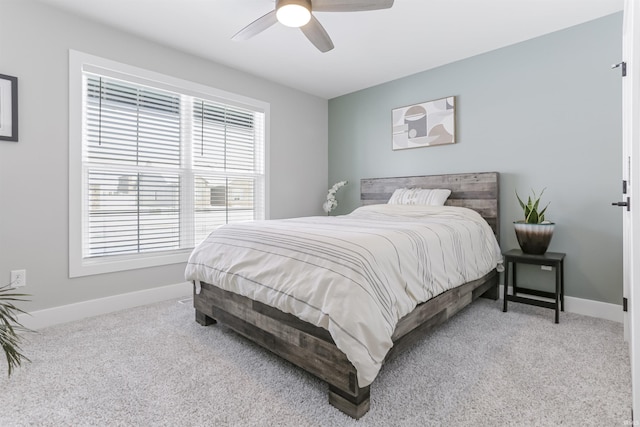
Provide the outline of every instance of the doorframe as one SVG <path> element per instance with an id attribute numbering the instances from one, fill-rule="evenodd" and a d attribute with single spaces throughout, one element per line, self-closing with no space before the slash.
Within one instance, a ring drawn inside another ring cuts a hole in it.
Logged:
<path id="1" fill-rule="evenodd" d="M 631 235 L 630 242 L 625 249 L 630 252 L 625 255 L 628 263 L 625 267 L 625 272 L 628 276 L 629 305 L 628 305 L 632 394 L 632 407 L 633 413 L 640 414 L 640 209 L 635 208 L 636 199 L 640 200 L 640 197 L 634 199 L 635 192 L 640 195 L 640 191 L 634 192 L 635 185 L 640 186 L 640 43 L 636 42 L 640 34 L 640 6 L 636 0 L 625 0 L 624 7 L 624 24 L 623 59 L 626 63 L 627 76 L 623 82 L 623 152 L 630 157 L 628 164 L 628 195 L 631 199 L 630 220 Z"/>

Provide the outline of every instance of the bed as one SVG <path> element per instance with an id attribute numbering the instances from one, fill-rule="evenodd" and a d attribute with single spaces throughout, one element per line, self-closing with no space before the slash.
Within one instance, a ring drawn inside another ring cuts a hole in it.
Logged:
<path id="1" fill-rule="evenodd" d="M 443 322 L 480 296 L 498 299 L 498 268 L 500 261 L 498 204 L 499 176 L 497 172 L 361 179 L 361 207 L 349 215 L 325 218 L 317 217 L 270 221 L 221 227 L 195 249 L 187 265 L 186 278 L 194 283 L 195 321 L 205 326 L 218 322 L 329 383 L 329 403 L 357 420 L 370 409 L 370 386 L 383 363 L 409 347 L 431 328 Z M 397 188 L 448 189 L 452 191 L 443 207 L 406 207 L 386 204 Z M 436 229 L 452 229 L 454 237 L 438 236 L 436 240 L 449 253 L 457 260 L 473 258 L 473 262 L 439 262 L 442 255 L 423 257 L 414 254 L 437 253 L 416 237 L 416 233 L 436 233 Z M 439 275 L 443 269 L 448 271 L 446 280 Z M 463 252 L 462 246 L 473 248 L 472 252 Z M 408 256 L 404 244 L 413 251 Z M 343 285 L 346 279 L 352 286 Z"/>

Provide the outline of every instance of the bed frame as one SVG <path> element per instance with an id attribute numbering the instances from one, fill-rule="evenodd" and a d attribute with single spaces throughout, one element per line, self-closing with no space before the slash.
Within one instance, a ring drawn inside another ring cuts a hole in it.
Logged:
<path id="1" fill-rule="evenodd" d="M 194 283 L 194 304 L 196 321 L 205 326 L 219 322 L 258 344 L 325 381 L 329 384 L 329 403 L 357 420 L 370 409 L 370 386 L 362 387 L 358 386 L 356 370 L 343 352 L 338 349 L 327 330 L 303 321 L 292 315 L 243 296 L 220 289 L 210 284 L 200 282 L 199 294 Z M 499 240 L 499 220 L 498 216 L 499 174 L 495 172 L 480 173 L 365 179 L 361 179 L 361 200 L 364 205 L 386 203 L 396 188 L 449 188 L 452 192 L 446 204 L 471 208 L 479 212 L 491 226 Z M 447 291 L 419 305 L 410 313 L 400 320 L 392 337 L 394 344 L 384 361 L 396 356 L 420 339 L 428 330 L 445 321 L 480 296 L 498 299 L 498 274 L 495 269 L 483 277 Z"/>

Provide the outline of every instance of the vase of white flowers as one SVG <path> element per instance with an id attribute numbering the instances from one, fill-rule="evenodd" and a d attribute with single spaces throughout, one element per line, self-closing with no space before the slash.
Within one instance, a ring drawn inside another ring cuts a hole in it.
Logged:
<path id="1" fill-rule="evenodd" d="M 332 211 L 337 207 L 338 203 L 336 198 L 336 194 L 339 189 L 348 183 L 348 181 L 341 181 L 334 184 L 328 191 L 327 195 L 326 200 L 323 205 L 323 210 L 329 215 L 331 211 Z"/>

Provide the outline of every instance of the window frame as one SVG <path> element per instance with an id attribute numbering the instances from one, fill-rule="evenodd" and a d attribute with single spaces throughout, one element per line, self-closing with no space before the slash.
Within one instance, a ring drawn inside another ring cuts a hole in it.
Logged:
<path id="1" fill-rule="evenodd" d="M 269 219 L 269 161 L 270 107 L 268 103 L 189 81 L 69 49 L 69 278 L 78 277 L 186 262 L 192 248 L 152 253 L 134 254 L 92 258 L 83 258 L 82 248 L 83 226 L 82 218 L 83 190 L 83 161 L 82 157 L 83 137 L 83 109 L 86 101 L 83 97 L 83 72 L 89 72 L 127 81 L 135 84 L 150 85 L 159 89 L 176 92 L 185 95 L 256 111 L 264 113 L 264 218 Z"/>

